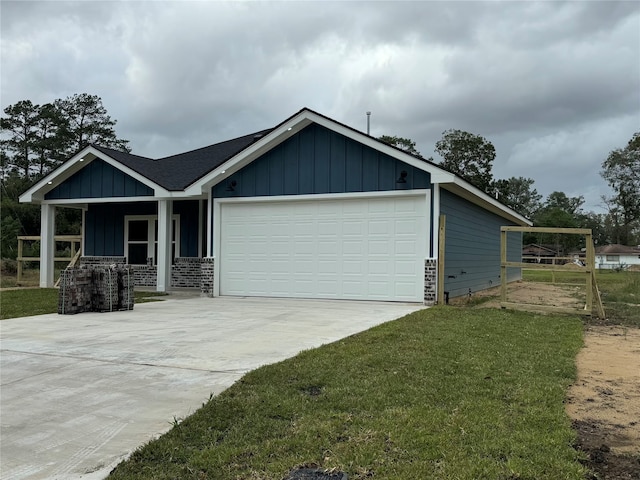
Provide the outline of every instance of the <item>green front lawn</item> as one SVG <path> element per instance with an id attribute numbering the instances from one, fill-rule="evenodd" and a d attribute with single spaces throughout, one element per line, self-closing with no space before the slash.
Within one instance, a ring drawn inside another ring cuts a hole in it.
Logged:
<path id="1" fill-rule="evenodd" d="M 304 465 L 347 472 L 350 479 L 584 479 L 585 471 L 579 462 L 579 455 L 572 447 L 574 433 L 564 410 L 565 390 L 575 377 L 574 358 L 582 343 L 582 323 L 578 317 L 543 316 L 521 312 L 482 309 L 478 310 L 440 307 L 425 310 L 250 373 L 185 420 L 177 423 L 167 434 L 141 448 L 112 472 L 111 479 L 284 479 L 292 468 Z"/>

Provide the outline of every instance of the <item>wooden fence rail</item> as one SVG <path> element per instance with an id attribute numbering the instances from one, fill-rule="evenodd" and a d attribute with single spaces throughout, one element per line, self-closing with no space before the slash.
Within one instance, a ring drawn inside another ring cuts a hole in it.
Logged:
<path id="1" fill-rule="evenodd" d="M 23 278 L 23 270 L 24 262 L 40 262 L 40 256 L 34 257 L 27 257 L 23 255 L 24 249 L 24 242 L 34 242 L 42 240 L 40 236 L 18 236 L 17 273 L 17 277 L 16 281 L 17 285 L 21 285 Z M 81 250 L 82 239 L 82 235 L 58 235 L 54 236 L 54 243 L 70 243 L 70 256 L 66 257 L 54 257 L 54 261 L 65 262 L 71 262 Z"/>
<path id="2" fill-rule="evenodd" d="M 511 308 L 523 310 L 544 311 L 564 313 L 575 313 L 591 316 L 595 305 L 598 317 L 604 318 L 605 314 L 596 282 L 595 273 L 595 252 L 591 229 L 566 228 L 502 226 L 501 231 L 501 308 Z M 562 265 L 551 264 L 507 261 L 507 232 L 532 233 L 546 233 L 580 235 L 584 236 L 586 251 L 585 266 L 580 270 L 575 270 L 576 273 L 583 274 L 585 279 L 584 283 L 586 291 L 585 304 L 583 308 L 573 308 L 545 305 L 520 303 L 508 301 L 507 292 L 507 268 L 515 268 L 551 271 L 552 276 L 556 272 L 566 272 Z"/>

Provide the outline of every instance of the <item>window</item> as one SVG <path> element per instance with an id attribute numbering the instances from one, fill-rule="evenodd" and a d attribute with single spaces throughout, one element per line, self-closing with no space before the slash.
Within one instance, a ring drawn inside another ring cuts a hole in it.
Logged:
<path id="1" fill-rule="evenodd" d="M 158 223 L 157 216 L 136 216 L 125 216 L 125 255 L 129 264 L 136 265 L 147 265 L 151 258 L 151 265 L 156 265 L 158 256 Z M 179 215 L 173 215 L 172 240 L 172 264 L 179 253 L 179 237 L 178 233 L 180 228 Z"/>
<path id="2" fill-rule="evenodd" d="M 606 261 L 611 262 L 619 262 L 619 255 L 606 255 Z"/>

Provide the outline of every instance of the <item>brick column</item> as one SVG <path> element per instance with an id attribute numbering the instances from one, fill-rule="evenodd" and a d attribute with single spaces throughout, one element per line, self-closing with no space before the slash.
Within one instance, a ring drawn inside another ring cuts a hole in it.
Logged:
<path id="1" fill-rule="evenodd" d="M 425 259 L 424 278 L 424 305 L 435 305 L 437 298 L 437 259 Z"/>
<path id="2" fill-rule="evenodd" d="M 214 275 L 215 259 L 210 257 L 202 258 L 201 269 L 201 295 L 203 296 L 214 297 Z"/>

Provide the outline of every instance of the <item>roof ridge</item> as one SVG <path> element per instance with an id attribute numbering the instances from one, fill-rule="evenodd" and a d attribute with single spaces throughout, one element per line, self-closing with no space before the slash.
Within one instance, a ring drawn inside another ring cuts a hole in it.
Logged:
<path id="1" fill-rule="evenodd" d="M 259 135 L 261 139 L 261 137 L 273 130 L 273 128 L 269 128 L 247 134 L 236 137 L 212 144 L 207 145 L 183 152 L 167 156 L 154 159 L 155 161 L 165 160 L 196 152 L 213 147 L 218 146 L 251 136 L 255 137 Z"/>
<path id="2" fill-rule="evenodd" d="M 134 157 L 146 160 L 154 161 L 157 160 L 152 158 L 140 155 L 134 154 L 133 153 L 116 149 L 95 144 L 89 144 L 89 145 L 98 150 L 103 151 L 105 154 L 104 150 L 110 151 L 111 152 L 115 152 L 120 155 L 126 155 L 132 157 Z"/>

